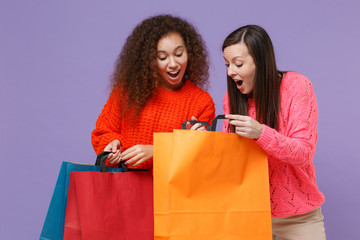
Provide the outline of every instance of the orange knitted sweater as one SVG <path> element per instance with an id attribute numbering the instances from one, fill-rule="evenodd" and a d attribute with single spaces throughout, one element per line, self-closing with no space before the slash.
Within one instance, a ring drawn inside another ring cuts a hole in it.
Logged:
<path id="1" fill-rule="evenodd" d="M 149 145 L 153 145 L 153 132 L 171 132 L 175 129 L 181 129 L 181 125 L 185 120 L 190 120 L 193 115 L 199 120 L 208 122 L 210 124 L 215 115 L 215 110 L 214 103 L 210 95 L 196 86 L 191 81 L 187 80 L 181 89 L 174 91 L 170 91 L 160 87 L 156 91 L 154 95 L 148 100 L 146 104 L 137 117 L 135 122 L 126 116 L 123 119 L 120 114 L 120 105 L 116 94 L 113 90 L 96 123 L 96 127 L 92 133 L 92 143 L 96 154 L 102 152 L 106 146 L 112 141 L 116 139 L 120 140 L 123 151 L 137 144 Z M 152 170 L 152 159 L 133 167 Z M 116 166 L 111 164 L 107 161 L 106 166 Z"/>

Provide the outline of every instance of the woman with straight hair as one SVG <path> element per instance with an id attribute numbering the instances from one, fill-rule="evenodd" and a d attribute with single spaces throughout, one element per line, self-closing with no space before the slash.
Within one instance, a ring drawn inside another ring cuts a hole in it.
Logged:
<path id="1" fill-rule="evenodd" d="M 323 218 L 320 207 L 325 201 L 323 194 L 319 191 L 316 182 L 313 158 L 316 149 L 318 112 L 316 100 L 311 82 L 302 74 L 291 71 L 281 71 L 277 69 L 273 47 L 270 37 L 263 28 L 255 25 L 249 25 L 238 28 L 225 39 L 222 47 L 227 73 L 227 81 L 228 89 L 223 100 L 224 113 L 227 119 L 223 126 L 223 131 L 236 133 L 240 136 L 252 139 L 267 153 L 268 157 L 273 239 L 286 240 L 322 240 L 326 239 Z"/>

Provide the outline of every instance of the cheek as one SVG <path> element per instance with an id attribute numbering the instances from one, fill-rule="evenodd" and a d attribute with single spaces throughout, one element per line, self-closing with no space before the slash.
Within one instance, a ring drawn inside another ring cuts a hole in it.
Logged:
<path id="1" fill-rule="evenodd" d="M 255 70 L 252 66 L 251 68 L 246 70 L 247 74 L 246 74 L 248 78 L 252 81 L 255 79 Z"/>
<path id="2" fill-rule="evenodd" d="M 187 67 L 187 63 L 188 63 L 186 59 L 185 61 L 183 61 L 181 62 L 182 68 L 186 68 Z"/>
<path id="3" fill-rule="evenodd" d="M 255 84 L 255 73 L 253 74 L 251 74 L 250 78 L 250 82 L 251 86 L 254 86 Z"/>
<path id="4" fill-rule="evenodd" d="M 164 62 L 158 61 L 157 62 L 157 68 L 159 72 L 161 72 L 165 71 L 166 65 Z"/>
<path id="5" fill-rule="evenodd" d="M 182 58 L 181 57 L 179 61 L 180 65 L 182 65 L 184 67 L 186 67 L 188 63 L 188 58 L 187 54 L 185 55 L 183 55 Z"/>

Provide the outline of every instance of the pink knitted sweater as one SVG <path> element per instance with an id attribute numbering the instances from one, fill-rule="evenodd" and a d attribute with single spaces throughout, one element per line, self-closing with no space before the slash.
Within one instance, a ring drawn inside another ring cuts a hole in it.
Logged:
<path id="1" fill-rule="evenodd" d="M 317 104 L 311 83 L 306 77 L 298 73 L 292 72 L 287 72 L 284 77 L 281 84 L 280 94 L 281 102 L 278 131 L 265 125 L 263 132 L 259 139 L 255 141 L 268 154 L 269 168 L 269 176 L 272 217 L 284 217 L 297 214 L 302 214 L 312 210 L 323 204 L 325 200 L 323 195 L 317 188 L 313 158 L 315 152 L 317 139 L 317 129 L 316 129 L 318 114 Z M 248 108 L 249 116 L 256 120 L 256 112 L 253 98 L 248 100 Z M 229 113 L 229 105 L 228 94 L 226 93 L 223 100 L 224 115 Z M 228 125 L 224 120 L 223 131 L 227 133 Z"/>

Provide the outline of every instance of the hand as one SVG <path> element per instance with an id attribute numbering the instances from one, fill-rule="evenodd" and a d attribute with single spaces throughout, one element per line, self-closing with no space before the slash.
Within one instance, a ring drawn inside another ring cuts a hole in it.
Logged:
<path id="1" fill-rule="evenodd" d="M 191 126 L 190 122 L 187 122 L 186 125 L 186 129 L 189 130 L 194 130 L 205 131 L 207 130 L 206 126 L 202 125 L 201 123 L 197 123 L 192 126 Z M 192 115 L 191 120 L 199 121 L 193 116 Z"/>
<path id="2" fill-rule="evenodd" d="M 263 125 L 261 124 L 257 121 L 248 116 L 238 115 L 226 115 L 224 116 L 228 119 L 228 123 L 234 126 L 235 128 L 235 133 L 241 136 L 253 139 L 258 139 L 261 135 L 263 131 Z"/>
<path id="3" fill-rule="evenodd" d="M 128 164 L 135 163 L 130 166 L 135 166 L 140 164 L 152 158 L 153 156 L 153 145 L 136 145 L 132 147 L 131 147 L 120 154 L 121 160 L 126 161 L 125 164 Z"/>
<path id="4" fill-rule="evenodd" d="M 113 152 L 109 154 L 107 158 L 111 164 L 118 164 L 121 160 L 121 155 L 120 157 L 121 149 L 121 144 L 119 140 L 116 139 L 111 142 L 105 147 L 104 151 L 106 151 Z"/>

